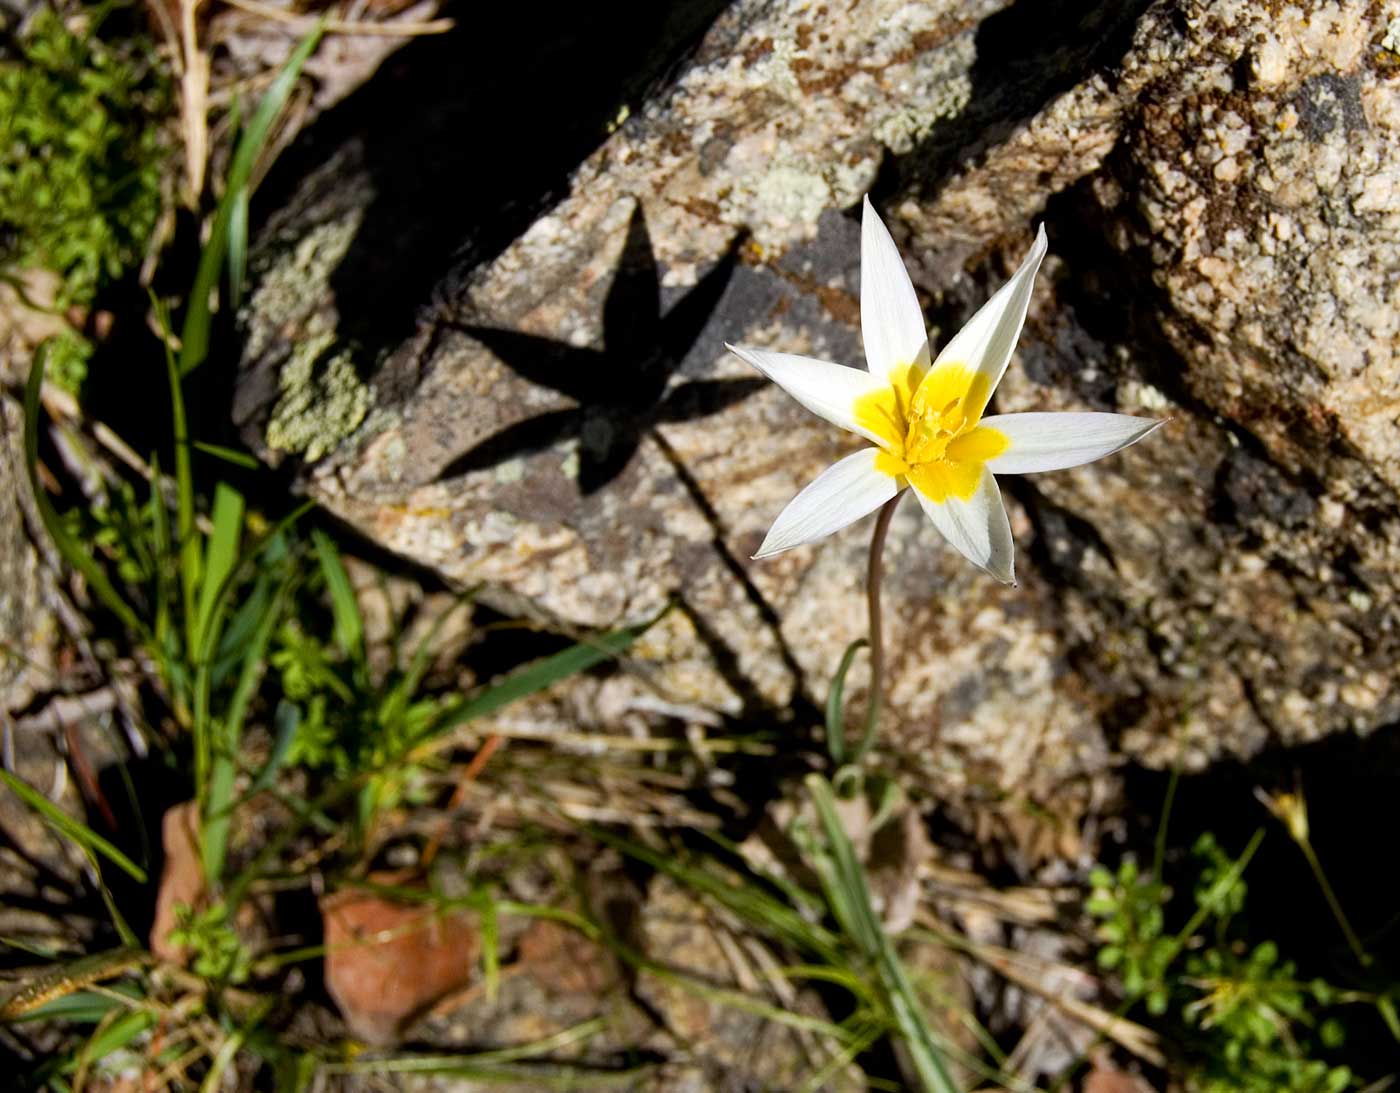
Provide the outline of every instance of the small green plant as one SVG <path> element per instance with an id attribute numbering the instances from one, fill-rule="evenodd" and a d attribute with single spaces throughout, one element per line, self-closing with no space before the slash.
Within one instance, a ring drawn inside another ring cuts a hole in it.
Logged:
<path id="1" fill-rule="evenodd" d="M 1185 1006 L 1185 1017 L 1219 1048 L 1204 1066 L 1199 1087 L 1211 1093 L 1228 1093 L 1235 1090 L 1257 1091 L 1290 1090 L 1338 1093 L 1353 1084 L 1350 1069 L 1310 1057 L 1309 1044 L 1326 1049 L 1340 1048 L 1345 1038 L 1344 1024 L 1335 1016 L 1317 1017 L 1337 1004 L 1339 992 L 1322 980 L 1298 982 L 1293 963 L 1280 960 L 1276 944 L 1266 941 L 1242 953 L 1233 947 L 1210 948 L 1187 959 L 1184 981 L 1199 997 Z"/>
<path id="2" fill-rule="evenodd" d="M 3 230 L 0 270 L 47 268 L 63 278 L 55 309 L 88 308 L 100 290 L 135 267 L 146 253 L 162 210 L 162 176 L 169 151 L 161 122 L 169 104 L 168 80 L 153 60 L 156 52 L 147 40 L 137 37 L 108 42 L 98 35 L 94 12 L 111 10 L 100 6 L 89 9 L 87 29 L 73 30 L 52 8 L 40 8 L 17 43 L 19 58 L 0 62 L 0 226 Z M 72 388 L 81 382 L 91 345 L 74 330 L 55 348 L 52 359 L 56 379 Z"/>
<path id="3" fill-rule="evenodd" d="M 169 941 L 177 945 L 188 946 L 192 953 L 190 967 L 196 974 L 219 984 L 236 985 L 246 982 L 251 972 L 253 956 L 251 951 L 228 920 L 228 910 L 224 903 L 216 903 L 198 912 L 182 904 L 176 908 L 177 926 L 169 932 Z"/>
<path id="4" fill-rule="evenodd" d="M 1166 903 L 1171 890 L 1151 877 L 1143 875 L 1133 860 L 1127 859 L 1122 862 L 1116 875 L 1101 866 L 1090 874 L 1092 893 L 1086 905 L 1088 912 L 1101 920 L 1099 935 L 1103 943 L 1097 954 L 1099 967 L 1118 972 L 1126 998 L 1133 1000 L 1144 999 L 1149 1013 L 1160 1015 L 1167 1010 L 1168 1000 L 1165 971 L 1174 953 L 1173 941 L 1164 935 Z"/>
<path id="5" fill-rule="evenodd" d="M 1324 1056 L 1342 1045 L 1346 1035 L 1340 1006 L 1358 1003 L 1385 1006 L 1385 998 L 1340 989 L 1320 979 L 1299 981 L 1293 962 L 1283 959 L 1273 941 L 1253 942 L 1243 924 L 1248 890 L 1242 874 L 1263 834 L 1259 832 L 1239 858 L 1233 857 L 1207 832 L 1191 848 L 1196 875 L 1189 889 L 1189 912 L 1185 925 L 1174 933 L 1167 932 L 1172 912 L 1187 913 L 1186 898 L 1175 900 L 1172 889 L 1126 860 L 1115 874 L 1104 868 L 1094 869 L 1086 909 L 1099 923 L 1098 965 L 1118 973 L 1126 1003 L 1142 1001 L 1166 1034 L 1181 1043 L 1188 1063 L 1189 1089 L 1210 1093 L 1265 1093 L 1271 1091 L 1338 1093 L 1356 1084 L 1349 1068 L 1329 1063 Z"/>

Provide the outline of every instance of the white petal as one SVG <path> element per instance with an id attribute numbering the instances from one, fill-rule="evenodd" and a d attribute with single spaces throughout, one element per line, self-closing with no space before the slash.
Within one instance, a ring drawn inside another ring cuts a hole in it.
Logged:
<path id="1" fill-rule="evenodd" d="M 1140 440 L 1163 425 L 1165 421 L 1120 414 L 1083 412 L 1044 412 L 996 415 L 982 419 L 982 426 L 1000 431 L 1010 442 L 1009 448 L 986 463 L 994 473 L 1027 473 L 1064 469 L 1093 461 L 1113 453 Z"/>
<path id="2" fill-rule="evenodd" d="M 875 463 L 880 451 L 871 447 L 849 455 L 827 469 L 799 493 L 784 509 L 773 524 L 755 558 L 763 558 L 794 547 L 815 541 L 848 525 L 878 508 L 897 494 L 901 488 L 896 478 L 876 469 Z"/>
<path id="3" fill-rule="evenodd" d="M 950 495 L 943 503 L 934 502 L 915 489 L 920 505 L 946 540 L 969 560 L 1002 582 L 1014 585 L 1014 549 L 1007 515 L 995 480 L 990 471 L 984 469 L 977 491 L 966 502 Z"/>
<path id="4" fill-rule="evenodd" d="M 926 369 L 930 359 L 925 320 L 906 268 L 888 231 L 866 196 L 864 201 L 862 219 L 861 286 L 860 294 L 862 335 L 870 374 L 889 380 L 894 369 L 916 364 L 920 370 Z"/>
<path id="5" fill-rule="evenodd" d="M 996 292 L 942 350 L 934 363 L 935 368 L 944 363 L 960 364 L 986 377 L 989 384 L 988 397 L 995 389 L 1006 369 L 1024 323 L 1035 275 L 1047 250 L 1045 230 L 1041 224 L 1031 250 L 1013 277 Z"/>
<path id="6" fill-rule="evenodd" d="M 888 386 L 885 381 L 859 369 L 795 355 L 725 344 L 728 349 L 781 387 L 808 410 L 830 422 L 879 444 L 884 443 L 879 436 L 857 423 L 854 406 L 859 398 L 884 389 Z"/>

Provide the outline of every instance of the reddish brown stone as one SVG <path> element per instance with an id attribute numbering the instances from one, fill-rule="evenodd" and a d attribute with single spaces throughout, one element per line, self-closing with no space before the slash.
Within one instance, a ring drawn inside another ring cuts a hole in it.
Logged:
<path id="1" fill-rule="evenodd" d="M 353 1034 L 370 1043 L 385 1044 L 398 1040 L 409 1026 L 440 1000 L 470 982 L 479 954 L 479 937 L 473 917 L 461 912 L 444 916 L 429 904 L 401 902 L 366 891 L 350 890 L 332 894 L 321 902 L 326 953 L 324 974 L 327 988 Z"/>
<path id="2" fill-rule="evenodd" d="M 192 800 L 170 807 L 162 819 L 162 841 L 164 864 L 157 896 L 155 915 L 149 939 L 152 953 L 161 960 L 184 965 L 189 957 L 188 947 L 169 941 L 169 932 L 178 925 L 176 909 L 181 905 L 196 911 L 205 905 L 207 893 L 199 849 L 197 804 Z"/>

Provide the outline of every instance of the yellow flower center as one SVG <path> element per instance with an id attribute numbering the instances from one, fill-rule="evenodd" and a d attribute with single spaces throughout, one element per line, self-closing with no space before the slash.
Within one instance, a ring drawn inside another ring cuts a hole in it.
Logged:
<path id="1" fill-rule="evenodd" d="M 906 480 L 931 500 L 941 504 L 951 495 L 967 501 L 980 485 L 984 463 L 1007 449 L 1010 440 L 998 430 L 978 425 L 990 393 L 988 379 L 960 364 L 945 364 L 926 372 L 910 364 L 894 371 L 890 388 L 861 397 L 855 405 L 856 422 L 879 438 L 883 450 L 877 459 L 876 467 L 894 477 Z"/>

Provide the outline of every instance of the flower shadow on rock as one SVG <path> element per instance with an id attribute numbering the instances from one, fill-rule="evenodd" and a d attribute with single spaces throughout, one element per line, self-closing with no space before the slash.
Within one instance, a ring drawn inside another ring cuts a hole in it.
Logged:
<path id="1" fill-rule="evenodd" d="M 660 276 L 640 206 L 632 214 L 620 264 L 603 307 L 603 349 L 584 348 L 516 331 L 467 325 L 457 327 L 482 343 L 521 377 L 573 399 L 575 407 L 541 413 L 498 431 L 450 463 L 438 477 L 445 479 L 497 466 L 511 459 L 548 448 L 565 438 L 579 442 L 579 490 L 586 496 L 605 488 L 629 466 L 646 434 L 654 425 L 691 421 L 719 413 L 760 390 L 765 384 L 759 379 L 689 380 L 673 385 L 672 379 L 713 315 L 734 271 L 737 243 L 663 316 L 660 309 Z"/>

